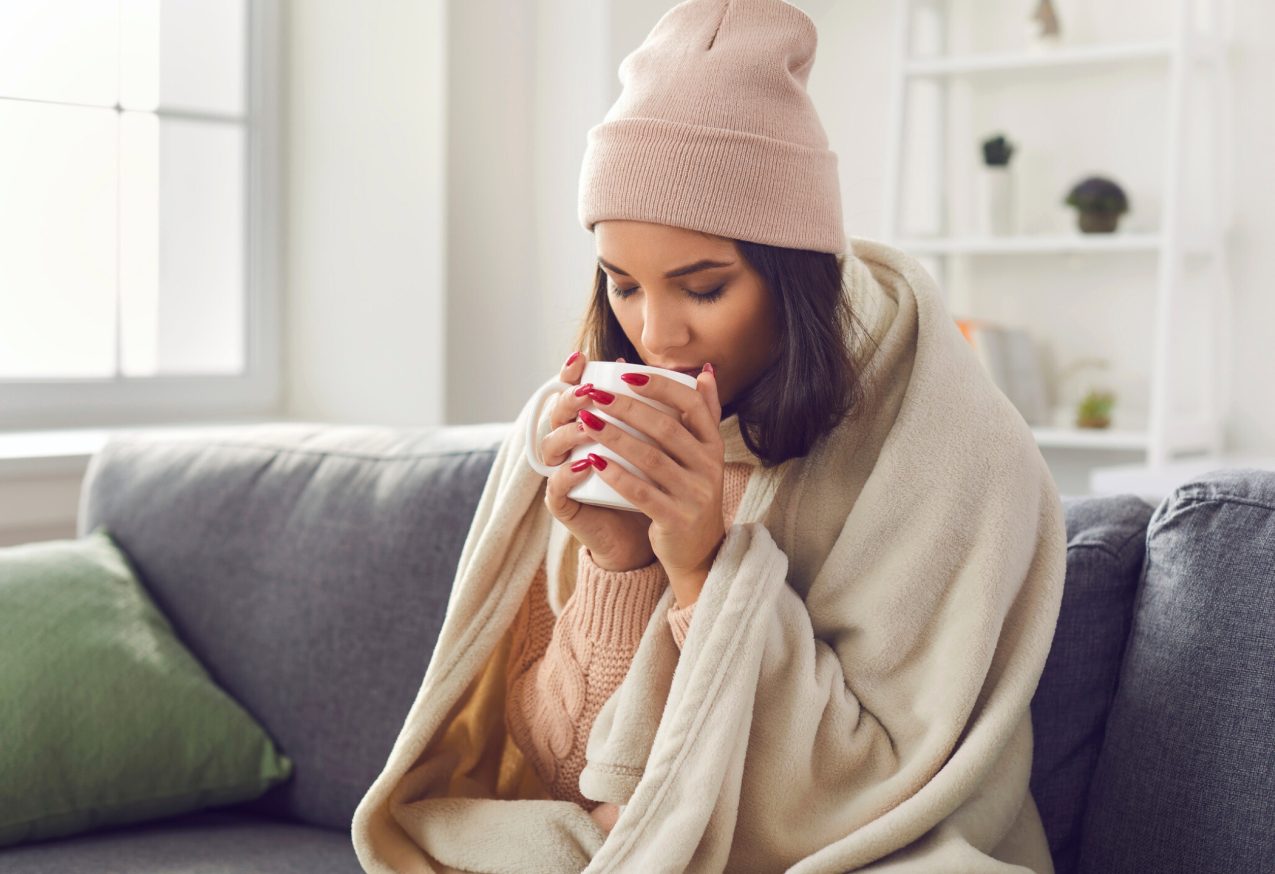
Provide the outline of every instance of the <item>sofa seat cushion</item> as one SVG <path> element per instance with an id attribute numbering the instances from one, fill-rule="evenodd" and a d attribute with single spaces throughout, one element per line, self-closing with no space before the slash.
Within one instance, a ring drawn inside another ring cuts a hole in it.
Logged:
<path id="1" fill-rule="evenodd" d="M 358 874 L 362 870 L 347 832 L 216 810 L 209 810 L 139 825 L 109 828 L 61 839 L 36 842 L 0 850 L 0 870 L 8 874 L 62 874 L 79 871 L 101 874 L 147 874 L 151 872 L 202 874 L 226 872 L 251 872 L 265 874 Z"/>

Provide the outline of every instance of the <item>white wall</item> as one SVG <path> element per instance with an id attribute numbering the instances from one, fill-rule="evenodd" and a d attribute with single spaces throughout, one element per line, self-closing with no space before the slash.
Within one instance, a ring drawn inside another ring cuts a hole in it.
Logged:
<path id="1" fill-rule="evenodd" d="M 537 343 L 516 357 L 528 365 L 520 372 L 516 366 L 507 372 L 520 374 L 514 398 L 525 398 L 543 380 L 555 376 L 571 349 L 593 283 L 595 253 L 593 236 L 579 224 L 576 194 L 586 142 L 585 131 L 599 121 L 619 88 L 605 72 L 610 57 L 605 35 L 614 4 L 597 0 L 540 0 L 536 5 L 536 28 L 531 150 L 532 218 L 529 227 L 534 270 L 526 273 L 530 283 L 516 289 L 518 294 L 538 301 L 540 333 Z M 482 421 L 511 420 L 518 411 L 496 397 L 478 413 L 468 413 L 462 403 L 454 407 L 459 419 L 477 414 Z M 466 373 L 458 373 L 450 385 L 463 392 Z"/>
<path id="2" fill-rule="evenodd" d="M 447 420 L 453 424 L 513 420 L 531 391 L 556 373 L 568 355 L 591 288 L 595 254 L 593 238 L 579 223 L 577 207 L 578 180 L 589 128 L 599 121 L 619 90 L 610 38 L 613 15 L 631 16 L 642 3 L 589 0 L 543 0 L 513 4 L 498 0 L 469 0 L 453 3 L 449 136 L 449 281 Z"/>
<path id="3" fill-rule="evenodd" d="M 285 414 L 291 418 L 398 425 L 435 424 L 444 421 L 445 325 L 447 306 L 446 196 L 447 65 L 447 3 L 410 0 L 326 0 L 286 4 L 284 80 L 285 248 Z"/>
<path id="4" fill-rule="evenodd" d="M 1234 156 L 1236 197 L 1231 250 L 1235 290 L 1234 339 L 1230 370 L 1233 401 L 1228 436 L 1238 449 L 1271 451 L 1275 446 L 1275 403 L 1271 402 L 1275 370 L 1275 242 L 1275 165 L 1275 113 L 1271 112 L 1272 86 L 1275 81 L 1275 4 L 1237 2 L 1234 65 L 1236 131 Z"/>

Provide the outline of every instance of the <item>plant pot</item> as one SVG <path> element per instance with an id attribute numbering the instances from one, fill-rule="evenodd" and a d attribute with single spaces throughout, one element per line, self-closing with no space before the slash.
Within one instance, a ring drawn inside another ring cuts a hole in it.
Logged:
<path id="1" fill-rule="evenodd" d="M 1106 212 L 1077 210 L 1079 230 L 1084 233 L 1111 233 L 1116 230 L 1120 213 L 1114 212 Z"/>
<path id="2" fill-rule="evenodd" d="M 983 235 L 992 236 L 1013 234 L 1015 230 L 1014 214 L 1013 183 L 1008 165 L 983 165 L 979 174 L 977 219 L 979 232 Z"/>

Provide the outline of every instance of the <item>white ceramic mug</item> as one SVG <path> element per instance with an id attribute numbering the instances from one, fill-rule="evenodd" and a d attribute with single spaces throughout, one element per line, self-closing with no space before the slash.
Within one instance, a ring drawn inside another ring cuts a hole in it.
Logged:
<path id="1" fill-rule="evenodd" d="M 663 403 L 635 392 L 631 386 L 620 379 L 621 373 L 638 372 L 667 377 L 695 390 L 697 378 L 680 372 L 652 366 L 604 361 L 591 361 L 586 364 L 579 384 L 592 383 L 594 387 L 616 395 L 632 397 L 680 420 L 680 411 Z M 528 401 L 533 410 L 527 421 L 525 456 L 531 467 L 545 477 L 552 475 L 558 466 L 545 465 L 539 458 L 539 426 L 542 405 L 547 395 L 575 387 L 555 378 L 543 384 Z M 600 477 L 595 468 L 590 468 L 591 474 L 570 490 L 569 497 L 582 503 L 633 511 L 637 509 Z M 591 442 L 577 445 L 563 464 L 571 464 L 584 458 L 592 452 L 620 465 L 641 479 L 652 482 L 646 474 L 602 444 Z M 659 445 L 637 429 L 609 414 L 604 407 L 596 404 L 587 408 L 591 412 L 636 438 L 652 445 Z"/>

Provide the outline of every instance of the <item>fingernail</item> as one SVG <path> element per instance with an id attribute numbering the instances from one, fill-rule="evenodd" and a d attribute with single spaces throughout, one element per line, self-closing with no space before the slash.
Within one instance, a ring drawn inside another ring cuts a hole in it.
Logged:
<path id="1" fill-rule="evenodd" d="M 704 366 L 703 370 L 707 372 L 711 375 L 715 375 L 715 371 L 713 366 L 711 362 L 706 362 Z"/>
<path id="2" fill-rule="evenodd" d="M 619 363 L 627 363 L 624 357 L 617 357 L 616 362 Z"/>
<path id="3" fill-rule="evenodd" d="M 592 462 L 590 458 L 584 458 L 572 463 L 571 468 L 572 472 L 578 472 L 588 467 L 592 466 Z"/>
<path id="4" fill-rule="evenodd" d="M 586 383 L 575 390 L 574 395 L 577 397 L 581 397 L 588 393 L 592 389 L 593 383 Z"/>
<path id="5" fill-rule="evenodd" d="M 614 399 L 614 395 L 603 390 L 591 387 L 587 393 L 591 398 L 601 404 L 610 404 Z"/>
<path id="6" fill-rule="evenodd" d="M 605 459 L 595 453 L 588 453 L 587 457 L 595 466 L 599 470 L 605 469 L 607 463 Z"/>
<path id="7" fill-rule="evenodd" d="M 620 378 L 627 383 L 637 386 L 645 385 L 649 380 L 649 375 L 638 373 L 623 373 Z"/>
<path id="8" fill-rule="evenodd" d="M 582 422 L 577 421 L 577 430 L 579 431 L 583 431 L 585 430 L 584 426 Z"/>
<path id="9" fill-rule="evenodd" d="M 568 367 L 576 360 L 580 357 L 581 353 L 577 351 L 571 354 L 566 361 L 563 366 Z"/>
<path id="10" fill-rule="evenodd" d="M 583 409 L 578 413 L 583 422 L 594 430 L 599 431 L 603 429 L 605 422 L 587 410 Z"/>

